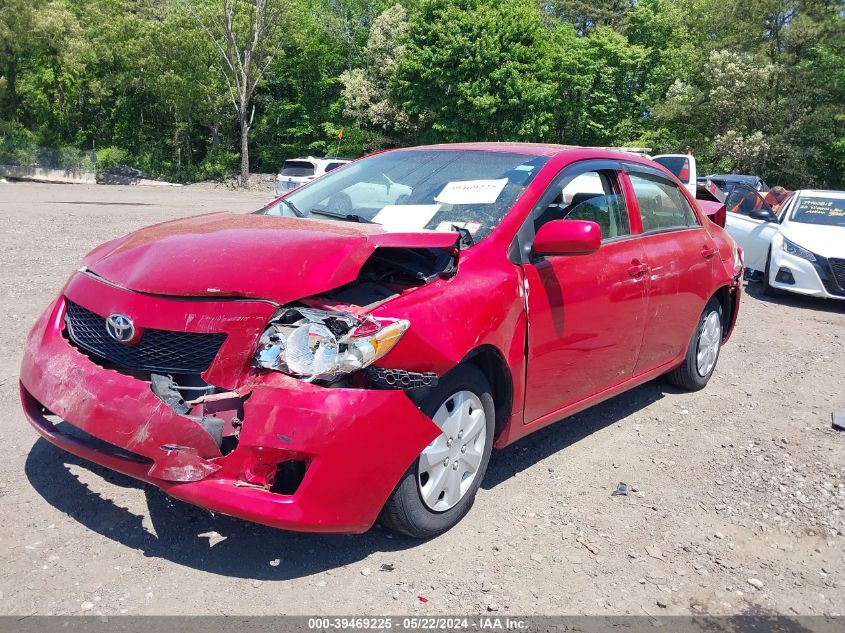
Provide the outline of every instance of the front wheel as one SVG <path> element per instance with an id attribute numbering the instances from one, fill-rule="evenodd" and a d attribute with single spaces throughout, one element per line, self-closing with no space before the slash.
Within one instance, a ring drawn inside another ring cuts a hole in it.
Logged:
<path id="1" fill-rule="evenodd" d="M 441 429 L 441 433 L 424 449 L 394 490 L 381 513 L 380 522 L 387 527 L 416 538 L 429 538 L 443 533 L 459 522 L 471 507 L 488 465 L 492 448 L 495 425 L 495 409 L 490 386 L 482 372 L 474 366 L 467 365 L 457 368 L 445 376 L 424 400 L 420 408 Z"/>
<path id="2" fill-rule="evenodd" d="M 683 363 L 667 375 L 669 381 L 681 388 L 693 391 L 701 390 L 705 387 L 713 373 L 719 356 L 723 334 L 722 308 L 720 302 L 715 297 L 710 299 L 702 313 L 690 343 Z"/>
<path id="3" fill-rule="evenodd" d="M 777 296 L 783 293 L 780 290 L 772 286 L 770 282 L 771 266 L 771 249 L 770 247 L 767 257 L 765 269 L 762 280 L 764 294 L 770 296 Z"/>

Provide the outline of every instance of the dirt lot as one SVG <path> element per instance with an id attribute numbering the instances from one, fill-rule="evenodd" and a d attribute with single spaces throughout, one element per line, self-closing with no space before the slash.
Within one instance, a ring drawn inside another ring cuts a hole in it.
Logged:
<path id="1" fill-rule="evenodd" d="M 21 351 L 26 331 L 90 247 L 138 227 L 169 218 L 219 209 L 244 211 L 258 207 L 268 197 L 206 186 L 151 188 L 0 184 L 0 210 L 5 226 L 0 241 L 0 290 L 3 327 L 0 331 L 0 427 L 6 440 L 0 473 L 0 614 L 404 614 L 413 613 L 582 614 L 735 613 L 845 614 L 845 433 L 831 430 L 831 410 L 845 407 L 845 303 L 763 298 L 754 286 L 746 293 L 738 327 L 707 390 L 694 394 L 680 393 L 658 380 L 538 433 L 495 455 L 473 511 L 459 526 L 442 537 L 422 543 L 395 536 L 377 527 L 364 536 L 318 536 L 290 534 L 209 513 L 171 500 L 153 488 L 76 459 L 39 440 L 20 414 L 17 390 Z M 627 497 L 610 497 L 620 480 L 639 491 Z"/>

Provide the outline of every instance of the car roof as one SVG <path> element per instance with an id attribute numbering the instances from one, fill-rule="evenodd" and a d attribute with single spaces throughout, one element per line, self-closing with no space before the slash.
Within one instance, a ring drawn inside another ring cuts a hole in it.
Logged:
<path id="1" fill-rule="evenodd" d="M 347 163 L 352 161 L 346 158 L 324 158 L 309 156 L 305 157 L 300 157 L 287 159 L 284 161 L 285 163 L 293 161 L 310 162 L 340 162 Z"/>
<path id="2" fill-rule="evenodd" d="M 469 143 L 453 143 L 417 146 L 398 149 L 392 151 L 426 150 L 449 150 L 482 151 L 522 154 L 530 156 L 539 156 L 550 157 L 562 154 L 572 154 L 574 158 L 580 159 L 591 158 L 605 158 L 621 160 L 630 160 L 647 164 L 656 164 L 640 155 L 634 152 L 614 149 L 555 144 L 516 142 L 471 142 Z"/>
<path id="3" fill-rule="evenodd" d="M 714 174 L 705 177 L 711 179 L 747 183 L 751 183 L 762 182 L 762 178 L 753 175 L 731 174 Z"/>
<path id="4" fill-rule="evenodd" d="M 413 150 L 449 150 L 482 151 L 513 153 L 540 156 L 552 156 L 564 150 L 573 148 L 573 146 L 520 142 L 469 142 L 467 143 L 447 143 L 408 147 L 399 149 L 398 151 Z"/>

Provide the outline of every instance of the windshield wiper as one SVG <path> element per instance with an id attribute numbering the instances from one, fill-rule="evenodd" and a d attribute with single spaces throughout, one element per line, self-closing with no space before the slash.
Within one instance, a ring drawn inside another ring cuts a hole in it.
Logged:
<path id="1" fill-rule="evenodd" d="M 294 213 L 296 217 L 302 218 L 306 217 L 304 215 L 298 208 L 294 203 L 286 199 L 279 200 L 288 207 Z"/>
<path id="2" fill-rule="evenodd" d="M 313 208 L 311 210 L 311 214 L 318 214 L 342 220 L 363 223 L 374 223 L 373 221 L 357 214 L 348 214 L 336 213 L 320 209 Z"/>

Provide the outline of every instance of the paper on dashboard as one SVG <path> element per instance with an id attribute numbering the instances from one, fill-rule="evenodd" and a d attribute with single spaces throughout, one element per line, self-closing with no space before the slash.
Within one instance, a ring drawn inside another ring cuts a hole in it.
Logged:
<path id="1" fill-rule="evenodd" d="M 382 225 L 385 229 L 396 232 L 421 230 L 428 224 L 440 208 L 439 204 L 433 205 L 389 205 L 384 207 L 372 218 L 373 222 Z"/>
<path id="2" fill-rule="evenodd" d="M 447 183 L 443 190 L 434 198 L 435 201 L 444 204 L 458 205 L 467 204 L 492 204 L 496 201 L 509 180 L 505 179 L 485 180 L 457 181 Z"/>

